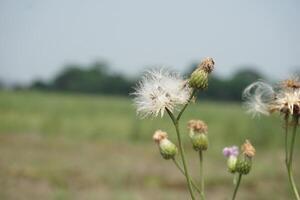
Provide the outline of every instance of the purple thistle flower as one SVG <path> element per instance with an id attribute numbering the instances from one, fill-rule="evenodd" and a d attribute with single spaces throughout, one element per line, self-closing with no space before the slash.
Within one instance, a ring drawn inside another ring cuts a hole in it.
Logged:
<path id="1" fill-rule="evenodd" d="M 229 147 L 225 147 L 223 150 L 223 154 L 225 157 L 229 157 L 232 156 L 237 157 L 238 153 L 239 155 L 239 150 L 237 146 L 233 146 Z"/>

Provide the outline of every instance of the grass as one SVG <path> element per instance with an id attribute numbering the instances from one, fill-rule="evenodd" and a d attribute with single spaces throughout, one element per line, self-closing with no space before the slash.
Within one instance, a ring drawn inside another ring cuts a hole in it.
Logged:
<path id="1" fill-rule="evenodd" d="M 187 199 L 188 195 L 183 177 L 170 162 L 161 159 L 156 147 L 151 140 L 152 133 L 159 128 L 169 132 L 171 139 L 175 138 L 174 130 L 168 118 L 140 120 L 136 118 L 134 108 L 130 99 L 126 98 L 31 92 L 6 92 L 0 92 L 0 199 L 103 199 L 108 200 Z M 209 126 L 210 149 L 205 155 L 206 178 L 208 199 L 224 199 L 232 193 L 231 175 L 226 172 L 225 161 L 220 152 L 225 145 L 240 144 L 248 137 L 257 148 L 257 156 L 254 161 L 254 167 L 250 174 L 244 178 L 237 199 L 289 199 L 290 192 L 287 185 L 287 179 L 284 167 L 283 141 L 282 124 L 278 116 L 258 119 L 253 119 L 245 113 L 239 104 L 230 103 L 200 102 L 189 107 L 183 117 L 181 126 L 182 132 L 186 132 L 186 122 L 192 118 L 199 118 L 205 120 Z M 197 178 L 198 164 L 197 156 L 191 149 L 187 137 L 184 137 L 192 172 Z M 300 175 L 299 171 L 300 159 L 296 156 L 299 151 L 299 141 L 298 139 L 295 160 L 295 169 L 296 179 L 300 184 Z"/>

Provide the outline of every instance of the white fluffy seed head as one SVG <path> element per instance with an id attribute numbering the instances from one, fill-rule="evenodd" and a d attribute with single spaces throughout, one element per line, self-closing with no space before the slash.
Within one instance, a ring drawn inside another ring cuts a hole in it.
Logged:
<path id="1" fill-rule="evenodd" d="M 300 108 L 300 90 L 298 89 L 294 89 L 296 90 L 282 90 L 277 93 L 276 97 L 273 102 L 271 106 L 272 111 L 273 110 L 282 112 L 287 114 L 291 114 L 293 115 L 295 110 L 299 113 L 298 109 Z M 297 109 L 295 109 L 295 107 L 299 108 Z"/>
<path id="2" fill-rule="evenodd" d="M 289 114 L 293 115 L 295 114 L 299 114 L 300 106 L 300 90 L 299 83 L 298 79 L 289 79 L 278 85 L 273 90 L 272 86 L 260 81 L 253 83 L 246 88 L 243 93 L 243 98 L 245 101 L 245 105 L 248 112 L 255 116 L 259 114 L 263 114 L 267 115 L 272 112 L 279 112 L 285 114 Z"/>
<path id="3" fill-rule="evenodd" d="M 271 102 L 274 98 L 275 93 L 272 87 L 273 86 L 268 85 L 268 84 L 261 81 L 257 81 L 248 86 L 243 92 L 242 96 L 245 101 L 244 105 L 245 105 L 246 108 L 248 113 L 252 114 L 253 118 L 254 117 L 261 114 L 268 115 L 269 115 L 270 111 L 269 107 Z"/>
<path id="4" fill-rule="evenodd" d="M 180 105 L 187 103 L 189 99 L 191 90 L 188 86 L 187 82 L 181 78 L 178 74 L 169 72 L 165 70 L 161 69 L 159 70 L 153 70 L 146 72 L 142 79 L 138 84 L 133 95 L 135 96 L 134 101 L 137 109 L 137 113 L 143 118 L 150 116 L 155 116 L 161 115 L 161 118 L 164 114 L 164 111 L 167 109 L 172 112 Z"/>

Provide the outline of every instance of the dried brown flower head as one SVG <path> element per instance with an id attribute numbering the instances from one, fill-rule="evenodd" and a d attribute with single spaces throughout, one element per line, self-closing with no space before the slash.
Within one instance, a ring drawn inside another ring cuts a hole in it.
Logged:
<path id="1" fill-rule="evenodd" d="M 210 73 L 213 71 L 215 62 L 214 61 L 212 58 L 208 57 L 202 60 L 202 61 L 198 66 L 198 68 L 203 69 L 205 72 Z"/>
<path id="2" fill-rule="evenodd" d="M 244 154 L 248 156 L 248 157 L 252 157 L 256 155 L 255 154 L 256 150 L 255 149 L 252 145 L 249 140 L 246 140 L 244 144 L 243 144 L 241 148 L 243 153 Z"/>
<path id="3" fill-rule="evenodd" d="M 158 143 L 162 140 L 167 138 L 168 136 L 167 132 L 161 131 L 162 130 L 157 130 L 153 135 L 153 140 L 157 143 Z"/>
<path id="4" fill-rule="evenodd" d="M 284 88 L 289 89 L 287 88 L 294 89 L 299 89 L 300 87 L 300 82 L 298 78 L 291 78 L 293 79 L 289 79 L 282 81 L 281 85 L 283 89 Z"/>
<path id="5" fill-rule="evenodd" d="M 191 131 L 197 133 L 204 133 L 206 134 L 208 130 L 208 125 L 207 127 L 206 123 L 201 120 L 190 120 L 188 123 L 188 127 L 190 130 Z"/>

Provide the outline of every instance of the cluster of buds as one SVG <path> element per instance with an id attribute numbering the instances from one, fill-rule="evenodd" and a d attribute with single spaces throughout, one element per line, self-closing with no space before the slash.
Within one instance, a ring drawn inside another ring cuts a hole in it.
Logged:
<path id="1" fill-rule="evenodd" d="M 223 151 L 224 156 L 226 156 L 228 158 L 227 163 L 228 170 L 232 173 L 239 172 L 237 173 L 245 175 L 248 174 L 250 172 L 252 165 L 252 159 L 255 155 L 255 149 L 247 139 L 243 145 L 242 144 L 241 151 L 242 151 L 240 155 L 238 155 L 239 153 L 238 149 L 236 146 L 228 147 L 224 148 Z"/>
<path id="2" fill-rule="evenodd" d="M 208 139 L 207 135 L 208 131 L 208 127 L 205 122 L 204 122 L 200 120 L 190 120 L 188 123 L 189 134 L 194 150 L 198 151 L 202 151 L 207 150 L 208 146 Z"/>
<path id="3" fill-rule="evenodd" d="M 166 158 L 166 160 L 174 158 L 175 156 L 178 152 L 178 150 L 175 144 L 171 142 L 168 138 L 168 134 L 166 132 L 159 130 L 158 130 L 154 133 L 153 138 L 153 139 L 158 146 L 159 148 L 160 153 L 165 160 Z"/>
<path id="4" fill-rule="evenodd" d="M 255 149 L 247 139 L 244 144 L 243 144 L 241 148 L 243 154 L 239 155 L 236 166 L 236 170 L 241 174 L 247 174 L 250 172 L 252 165 L 252 159 L 255 155 Z"/>
<path id="5" fill-rule="evenodd" d="M 208 74 L 212 72 L 214 68 L 214 61 L 212 58 L 208 57 L 209 58 L 206 58 L 199 64 L 195 70 L 191 75 L 189 80 L 189 84 L 191 88 L 198 89 L 202 90 L 207 88 L 208 86 Z"/>

